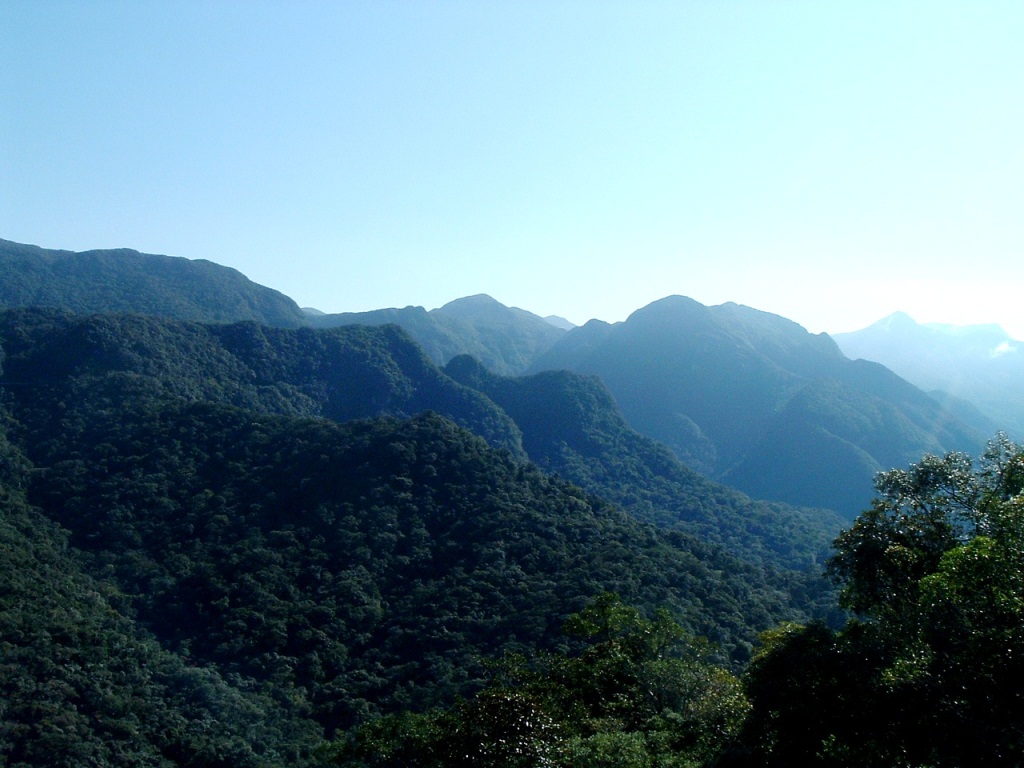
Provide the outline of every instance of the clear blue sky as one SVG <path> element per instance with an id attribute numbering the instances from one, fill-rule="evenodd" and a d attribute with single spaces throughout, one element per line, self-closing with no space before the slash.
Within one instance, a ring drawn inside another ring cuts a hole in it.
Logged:
<path id="1" fill-rule="evenodd" d="M 6 1 L 0 4 L 0 238 L 71 250 L 118 247 L 217 261 L 326 312 L 415 304 L 433 308 L 460 296 L 486 292 L 506 304 L 583 323 L 592 316 L 614 322 L 653 300 L 678 292 L 710 305 L 732 300 L 789 317 L 813 331 L 853 331 L 899 308 L 921 321 L 999 322 L 1018 339 L 1024 332 L 1024 2 L 557 2 L 397 2 Z"/>

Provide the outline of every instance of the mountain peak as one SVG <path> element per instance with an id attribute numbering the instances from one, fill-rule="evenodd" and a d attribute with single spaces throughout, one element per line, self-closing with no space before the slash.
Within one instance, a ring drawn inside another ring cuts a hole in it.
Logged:
<path id="1" fill-rule="evenodd" d="M 481 293 L 453 300 L 440 307 L 438 311 L 442 311 L 448 313 L 459 313 L 467 311 L 479 312 L 482 309 L 495 309 L 497 308 L 508 309 L 505 305 L 495 299 L 487 294 Z"/>
<path id="2" fill-rule="evenodd" d="M 646 321 L 663 322 L 681 319 L 708 318 L 708 307 L 693 299 L 682 295 L 671 295 L 655 301 L 635 311 L 627 318 L 627 322 Z"/>
<path id="3" fill-rule="evenodd" d="M 543 318 L 549 324 L 563 330 L 570 330 L 576 327 L 575 324 L 563 317 L 554 315 L 550 315 Z"/>
<path id="4" fill-rule="evenodd" d="M 902 311 L 896 311 L 873 324 L 873 327 L 883 330 L 898 330 L 914 328 L 920 325 L 909 315 Z"/>

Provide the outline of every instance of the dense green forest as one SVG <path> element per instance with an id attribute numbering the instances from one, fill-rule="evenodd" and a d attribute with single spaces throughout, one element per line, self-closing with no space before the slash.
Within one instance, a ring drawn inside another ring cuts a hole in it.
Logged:
<path id="1" fill-rule="evenodd" d="M 225 322 L 249 320 L 272 326 L 297 327 L 304 324 L 304 315 L 293 300 L 277 291 L 255 284 L 236 270 L 208 261 L 141 253 L 130 249 L 98 250 L 79 252 L 47 249 L 0 239 L 0 308 L 49 307 L 84 313 L 113 312 L 133 312 L 174 319 L 207 322 Z"/>
<path id="2" fill-rule="evenodd" d="M 834 449 L 841 444 L 869 469 L 884 455 L 897 467 L 877 474 L 874 500 L 845 521 L 830 510 L 754 500 L 681 464 L 678 453 L 633 429 L 603 376 L 557 369 L 515 376 L 541 349 L 588 358 L 625 331 L 638 354 L 657 321 L 675 328 L 679 302 L 650 308 L 642 328 L 594 325 L 563 335 L 483 296 L 462 300 L 416 321 L 442 345 L 429 353 L 398 325 L 376 323 L 312 328 L 284 298 L 215 265 L 119 252 L 64 254 L 0 241 L 0 255 L 10 263 L 3 301 L 56 306 L 0 310 L 0 765 L 21 766 L 719 766 L 1018 766 L 1024 756 L 1024 449 L 999 434 L 979 457 L 941 449 L 935 405 L 876 365 L 846 368 L 826 341 L 743 307 L 683 307 L 709 331 L 688 338 L 717 368 L 676 360 L 692 377 L 732 375 L 719 394 L 753 411 L 747 427 L 786 453 L 803 444 L 821 495 L 854 480 Z M 699 440 L 714 432 L 680 417 L 670 425 Z M 468 342 L 493 364 L 466 355 L 435 363 Z M 745 461 L 746 470 L 770 478 L 782 465 Z M 766 398 L 776 404 L 768 423 L 755 407 Z M 222 296 L 228 315 L 209 314 Z"/>
<path id="3" fill-rule="evenodd" d="M 417 306 L 335 314 L 300 309 L 292 299 L 213 262 L 144 254 L 128 249 L 73 252 L 46 249 L 0 240 L 0 309 L 47 307 L 81 313 L 127 312 L 161 318 L 212 323 L 248 322 L 279 328 L 398 325 L 434 366 L 444 366 L 460 355 L 470 355 L 491 372 L 511 377 L 546 370 L 571 370 L 600 377 L 630 427 L 662 444 L 689 468 L 756 498 L 840 511 L 848 524 L 870 501 L 874 473 L 911 462 L 923 454 L 959 450 L 977 453 L 991 434 L 1013 424 L 992 421 L 971 404 L 944 393 L 925 393 L 877 363 L 847 359 L 829 335 L 811 334 L 791 320 L 732 303 L 709 307 L 682 296 L 669 296 L 636 310 L 625 322 L 610 324 L 594 319 L 581 327 L 566 327 L 482 295 L 459 298 L 431 311 Z"/>
<path id="4" fill-rule="evenodd" d="M 452 360 L 444 369 L 452 378 L 487 395 L 511 417 L 521 431 L 523 447 L 533 462 L 628 510 L 632 515 L 664 527 L 680 528 L 722 546 L 745 559 L 772 569 L 793 570 L 813 577 L 844 521 L 831 510 L 793 507 L 785 504 L 757 501 L 688 469 L 663 445 L 633 430 L 626 422 L 609 391 L 598 378 L 565 371 L 548 371 L 524 377 L 500 377 L 466 355 Z"/>
<path id="5" fill-rule="evenodd" d="M 806 601 L 785 591 L 785 580 L 683 530 L 667 530 L 638 519 L 528 462 L 518 442 L 493 445 L 433 411 L 409 418 L 404 412 L 435 376 L 444 401 L 472 410 L 487 402 L 517 436 L 513 421 L 491 401 L 429 366 L 408 382 L 401 376 L 423 357 L 397 365 L 409 343 L 392 329 L 279 330 L 250 325 L 200 326 L 126 316 L 82 317 L 47 311 L 4 312 L 0 323 L 5 424 L 5 600 L 3 745 L 13 764 L 85 764 L 123 759 L 138 764 L 296 764 L 318 760 L 317 744 L 386 713 L 443 706 L 486 685 L 487 661 L 514 652 L 532 657 L 566 647 L 561 624 L 595 595 L 612 590 L 647 612 L 664 605 L 687 632 L 709 638 L 715 663 L 738 671 L 750 656 L 760 631 L 785 620 L 807 619 Z M 366 418 L 330 420 L 323 413 L 350 415 L 350 402 L 363 402 Z M 45 746 L 61 738 L 83 744 L 73 752 L 54 752 Z"/>

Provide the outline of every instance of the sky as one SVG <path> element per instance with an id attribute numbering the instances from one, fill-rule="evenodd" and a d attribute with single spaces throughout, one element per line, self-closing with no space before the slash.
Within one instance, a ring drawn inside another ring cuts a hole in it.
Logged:
<path id="1" fill-rule="evenodd" d="M 417 305 L 433 308 L 463 296 L 485 292 L 504 304 L 582 324 L 593 317 L 614 323 L 656 299 L 679 293 L 709 305 L 733 301 L 790 318 L 814 333 L 854 331 L 900 309 L 920 322 L 999 323 L 1018 340 L 1024 333 L 1024 2 L 708 0 L 675 2 L 370 0 L 358 2 L 7 0 L 0 4 L 0 238 L 68 251 L 120 247 L 222 263 L 309 306 L 331 313 Z"/>

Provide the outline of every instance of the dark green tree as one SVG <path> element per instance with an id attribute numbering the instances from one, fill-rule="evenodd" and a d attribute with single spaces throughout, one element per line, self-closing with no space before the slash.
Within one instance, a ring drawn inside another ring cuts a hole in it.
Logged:
<path id="1" fill-rule="evenodd" d="M 841 586 L 841 601 L 854 615 L 838 633 L 820 626 L 784 628 L 767 636 L 764 648 L 745 674 L 745 682 L 754 710 L 732 764 L 787 765 L 803 761 L 822 765 L 1017 766 L 1024 762 L 1024 543 L 1024 449 L 1001 434 L 992 440 L 978 463 L 960 453 L 927 457 L 909 468 L 879 474 L 878 495 L 871 508 L 838 541 L 828 570 Z"/>
<path id="2" fill-rule="evenodd" d="M 710 762 L 739 728 L 748 707 L 736 678 L 707 662 L 708 646 L 685 632 L 665 611 L 649 619 L 611 593 L 603 593 L 567 621 L 564 629 L 576 648 L 575 652 L 509 656 L 500 663 L 490 684 L 473 699 L 462 701 L 450 710 L 424 715 L 403 714 L 384 717 L 361 728 L 336 749 L 339 764 L 369 766 L 562 766 L 566 768 L 601 766 L 697 766 Z"/>

